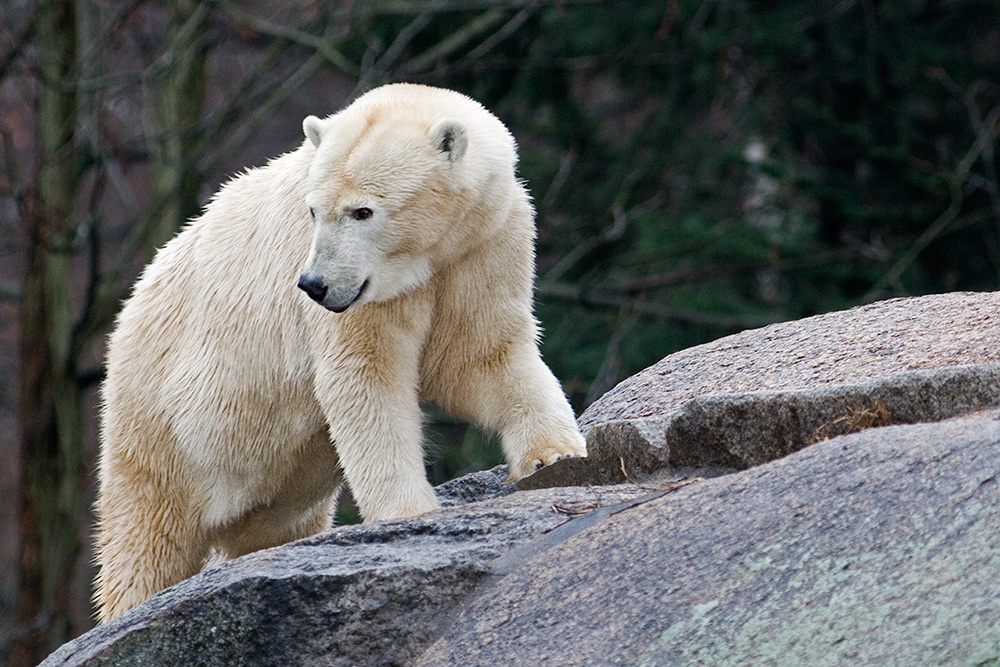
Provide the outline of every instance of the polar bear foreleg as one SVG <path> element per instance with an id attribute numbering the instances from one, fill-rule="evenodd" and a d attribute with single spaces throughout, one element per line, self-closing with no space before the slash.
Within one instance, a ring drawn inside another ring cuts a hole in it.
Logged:
<path id="1" fill-rule="evenodd" d="M 445 410 L 495 431 L 501 435 L 501 445 L 510 470 L 510 479 L 515 480 L 530 474 L 540 467 L 562 458 L 586 456 L 586 444 L 577 427 L 572 409 L 558 381 L 542 360 L 533 339 L 519 342 L 496 343 L 461 364 L 449 364 L 441 375 L 446 379 L 443 383 L 439 380 L 434 397 Z M 454 387 L 458 390 L 447 390 L 443 387 Z"/>
<path id="2" fill-rule="evenodd" d="M 363 517 L 366 522 L 417 515 L 437 508 L 438 504 L 433 490 L 426 477 L 422 449 L 421 414 L 415 395 L 383 395 L 365 403 L 345 416 L 349 421 L 336 417 L 331 420 L 331 436 L 337 449 L 346 478 Z M 376 396 L 380 390 L 373 390 Z"/>
<path id="3" fill-rule="evenodd" d="M 432 294 L 417 292 L 388 303 L 368 304 L 354 315 L 337 321 L 338 326 L 327 334 L 318 329 L 313 339 L 319 344 L 314 392 L 328 421 L 330 437 L 336 449 L 344 476 L 366 522 L 417 515 L 439 507 L 434 492 L 426 477 L 422 445 L 422 415 L 418 401 L 419 367 L 422 344 L 429 326 Z M 320 318 L 316 326 L 326 326 Z"/>
<path id="4" fill-rule="evenodd" d="M 498 424 L 502 446 L 509 468 L 511 480 L 517 480 L 532 473 L 539 468 L 563 458 L 586 456 L 586 443 L 577 426 L 572 409 L 558 381 L 540 356 L 536 346 L 532 343 L 512 353 L 512 362 L 494 375 L 494 381 L 488 384 L 480 402 L 489 406 L 484 415 Z"/>

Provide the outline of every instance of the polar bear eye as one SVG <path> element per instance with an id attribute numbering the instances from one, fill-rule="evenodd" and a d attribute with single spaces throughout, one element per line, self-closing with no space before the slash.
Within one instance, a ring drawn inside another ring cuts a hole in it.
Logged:
<path id="1" fill-rule="evenodd" d="M 357 220 L 367 220 L 373 216 L 373 212 L 370 208 L 364 207 L 353 210 L 352 217 Z"/>
<path id="2" fill-rule="evenodd" d="M 310 206 L 308 209 L 311 218 L 315 219 L 315 212 L 314 208 Z"/>

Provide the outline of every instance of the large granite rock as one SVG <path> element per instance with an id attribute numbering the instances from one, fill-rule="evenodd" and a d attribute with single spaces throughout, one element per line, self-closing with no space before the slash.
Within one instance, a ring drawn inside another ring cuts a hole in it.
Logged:
<path id="1" fill-rule="evenodd" d="M 444 633 L 420 658 L 417 665 L 509 665 L 515 655 L 526 664 L 579 665 L 968 665 L 1000 662 L 1000 419 L 996 410 L 938 423 L 878 428 L 828 440 L 778 461 L 739 473 L 709 480 L 577 519 L 587 528 L 509 568 L 479 587 Z"/>
<path id="2" fill-rule="evenodd" d="M 813 388 L 841 384 L 859 384 L 914 370 L 984 363 L 1000 363 L 1000 292 L 982 293 L 953 293 L 914 298 L 892 299 L 857 308 L 749 330 L 667 356 L 663 360 L 624 381 L 592 404 L 578 419 L 584 432 L 603 422 L 665 414 L 702 395 L 712 393 L 736 393 Z"/>
<path id="3" fill-rule="evenodd" d="M 450 609 L 492 571 L 490 565 L 498 556 L 563 524 L 569 516 L 590 511 L 598 505 L 630 500 L 646 492 L 635 487 L 604 487 L 599 495 L 581 488 L 546 490 L 450 508 L 412 519 L 338 528 L 325 534 L 213 566 L 57 650 L 43 665 L 92 665 L 139 666 L 162 665 L 277 666 L 302 665 L 406 665 L 444 630 Z"/>
<path id="4" fill-rule="evenodd" d="M 656 416 L 614 420 L 596 425 L 588 432 L 588 456 L 584 459 L 563 459 L 518 482 L 517 487 L 524 490 L 564 485 L 608 484 L 630 481 L 651 482 L 670 472 L 706 476 L 748 468 L 779 458 L 827 438 L 879 426 L 935 421 L 1000 404 L 1000 364 L 990 363 L 927 369 L 901 373 L 868 382 L 821 385 L 813 388 L 706 394 L 681 402 L 680 407 Z"/>
<path id="5" fill-rule="evenodd" d="M 213 567 L 59 649 L 44 665 L 513 664 L 970 664 L 1000 661 L 1000 550 L 1000 410 L 1000 378 L 1000 299 L 997 294 L 956 294 L 898 300 L 747 332 L 673 355 L 614 389 L 582 416 L 591 456 L 550 465 L 513 488 L 501 467 L 439 487 L 444 509 L 415 519 L 346 528 Z"/>

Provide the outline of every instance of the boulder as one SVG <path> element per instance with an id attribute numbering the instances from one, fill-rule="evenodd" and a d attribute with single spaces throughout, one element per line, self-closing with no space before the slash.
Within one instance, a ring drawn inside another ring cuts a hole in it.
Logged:
<path id="1" fill-rule="evenodd" d="M 675 471 L 675 476 L 711 476 L 766 463 L 830 437 L 879 426 L 935 421 L 1000 404 L 1000 364 L 989 363 L 911 371 L 861 383 L 827 384 L 807 389 L 790 389 L 733 393 L 711 393 L 689 399 L 677 408 L 656 416 L 614 420 L 593 426 L 588 433 L 588 456 L 584 459 L 565 459 L 551 465 L 518 482 L 518 489 L 532 489 L 563 485 L 605 484 L 662 479 L 665 471 Z"/>
<path id="2" fill-rule="evenodd" d="M 1000 433 L 1000 411 L 994 410 L 936 423 L 876 428 L 827 440 L 772 463 L 606 508 L 576 520 L 587 527 L 488 578 L 475 590 L 443 634 L 420 656 L 417 665 L 509 665 L 514 655 L 528 664 L 577 665 L 952 665 L 993 664 L 1000 660 Z"/>
<path id="3" fill-rule="evenodd" d="M 599 493 L 579 488 L 545 490 L 443 509 L 417 518 L 338 528 L 314 537 L 212 566 L 57 650 L 42 665 L 98 665 L 133 666 L 164 665 L 275 666 L 302 665 L 408 665 L 443 630 L 452 607 L 492 572 L 490 563 L 514 547 L 534 539 L 601 504 L 622 502 L 646 493 L 635 487 L 604 487 Z"/>
<path id="4" fill-rule="evenodd" d="M 845 311 L 826 314 L 747 331 L 674 353 L 616 386 L 590 406 L 578 419 L 585 433 L 598 424 L 616 420 L 662 415 L 681 407 L 687 401 L 708 394 L 803 389 L 834 385 L 863 383 L 914 370 L 986 363 L 1000 363 L 1000 292 L 981 293 L 954 293 L 883 301 Z"/>
<path id="5" fill-rule="evenodd" d="M 746 332 L 669 356 L 611 391 L 581 416 L 590 456 L 558 462 L 513 485 L 502 467 L 450 482 L 437 490 L 444 509 L 413 519 L 347 527 L 213 566 L 57 650 L 43 665 L 511 664 L 964 664 L 1000 661 L 1000 555 L 1000 296 L 991 293 L 943 295 L 897 300 Z"/>

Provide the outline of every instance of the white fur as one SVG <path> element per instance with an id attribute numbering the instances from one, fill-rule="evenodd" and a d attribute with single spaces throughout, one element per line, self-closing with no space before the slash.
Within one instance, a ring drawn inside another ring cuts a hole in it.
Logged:
<path id="1" fill-rule="evenodd" d="M 477 103 L 455 92 L 399 83 L 376 89 L 329 119 L 306 118 L 303 146 L 227 183 L 199 217 L 159 252 L 134 288 L 109 341 L 101 442 L 97 598 L 102 620 L 110 619 L 161 589 L 197 572 L 212 549 L 227 558 L 312 534 L 327 527 L 343 475 L 368 521 L 409 516 L 438 506 L 424 473 L 419 400 L 434 401 L 446 410 L 500 432 L 512 479 L 563 456 L 586 453 L 563 390 L 539 356 L 532 308 L 534 223 L 528 195 L 515 177 L 515 143 L 501 123 Z M 321 307 L 295 286 L 307 278 L 328 288 Z"/>

